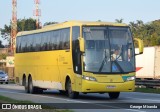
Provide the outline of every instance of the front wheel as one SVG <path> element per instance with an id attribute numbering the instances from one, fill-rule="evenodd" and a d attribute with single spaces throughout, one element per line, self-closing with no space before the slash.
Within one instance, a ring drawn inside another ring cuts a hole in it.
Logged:
<path id="1" fill-rule="evenodd" d="M 112 99 L 117 99 L 119 97 L 120 93 L 121 92 L 110 92 L 108 93 L 111 100 Z"/>
<path id="2" fill-rule="evenodd" d="M 71 81 L 70 78 L 67 82 L 67 88 L 68 96 L 73 99 L 74 99 L 78 98 L 79 92 L 72 91 Z"/>

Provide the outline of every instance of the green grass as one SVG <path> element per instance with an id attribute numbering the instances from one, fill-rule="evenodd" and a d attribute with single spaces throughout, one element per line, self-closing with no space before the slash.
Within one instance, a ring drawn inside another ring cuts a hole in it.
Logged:
<path id="1" fill-rule="evenodd" d="M 160 89 L 147 88 L 136 88 L 135 91 L 138 92 L 151 93 L 153 93 L 160 94 Z"/>
<path id="2" fill-rule="evenodd" d="M 4 103 L 2 102 L 9 103 L 32 103 L 34 102 L 28 101 L 23 101 L 17 100 L 3 96 L 0 95 L 0 103 Z"/>

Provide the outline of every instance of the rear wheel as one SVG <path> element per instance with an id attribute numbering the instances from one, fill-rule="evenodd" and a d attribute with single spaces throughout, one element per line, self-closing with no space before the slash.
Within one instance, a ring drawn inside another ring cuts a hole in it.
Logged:
<path id="1" fill-rule="evenodd" d="M 108 93 L 110 98 L 113 99 L 117 99 L 119 97 L 120 93 L 121 92 L 112 92 Z"/>
<path id="2" fill-rule="evenodd" d="M 24 88 L 25 88 L 25 92 L 28 93 L 29 93 L 29 87 L 27 83 L 25 83 Z"/>
<path id="3" fill-rule="evenodd" d="M 26 84 L 26 77 L 24 76 L 23 75 L 22 86 L 25 86 Z"/>
<path id="4" fill-rule="evenodd" d="M 29 87 L 28 85 L 29 81 L 27 84 L 26 79 L 26 77 L 24 75 L 22 81 L 22 86 L 24 86 L 26 94 L 27 93 L 29 93 Z"/>
<path id="5" fill-rule="evenodd" d="M 73 99 L 74 99 L 78 98 L 79 92 L 72 91 L 71 81 L 70 78 L 67 82 L 67 88 L 68 96 Z"/>
<path id="6" fill-rule="evenodd" d="M 37 92 L 37 88 L 34 87 L 32 81 L 32 77 L 29 77 L 29 82 L 28 80 L 29 85 L 28 83 L 29 93 L 33 94 Z"/>
<path id="7" fill-rule="evenodd" d="M 36 88 L 37 90 L 35 92 L 40 94 L 43 93 L 43 89 L 41 88 Z"/>

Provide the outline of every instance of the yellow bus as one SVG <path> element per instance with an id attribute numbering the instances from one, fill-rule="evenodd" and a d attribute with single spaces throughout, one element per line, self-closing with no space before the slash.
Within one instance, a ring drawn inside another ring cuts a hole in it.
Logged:
<path id="1" fill-rule="evenodd" d="M 138 43 L 139 49 L 139 54 L 143 53 L 143 44 L 141 40 L 137 39 L 133 39 L 129 27 L 125 24 L 105 22 L 99 22 L 77 21 L 69 21 L 62 23 L 58 24 L 50 25 L 38 30 L 30 31 L 26 31 L 18 33 L 16 39 L 15 62 L 15 78 L 16 82 L 24 86 L 27 93 L 37 93 L 42 92 L 46 89 L 54 89 L 58 90 L 62 93 L 67 94 L 71 98 L 77 98 L 80 92 L 83 93 L 109 93 L 109 97 L 116 100 L 119 96 L 120 92 L 129 92 L 134 91 L 135 87 L 135 55 L 134 40 Z"/>

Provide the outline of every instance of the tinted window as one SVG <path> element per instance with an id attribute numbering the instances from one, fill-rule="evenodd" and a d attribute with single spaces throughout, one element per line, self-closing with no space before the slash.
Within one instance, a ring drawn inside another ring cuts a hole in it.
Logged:
<path id="1" fill-rule="evenodd" d="M 19 53 L 20 52 L 19 48 L 20 44 L 20 39 L 22 38 L 18 37 L 16 39 L 16 53 Z"/>
<path id="2" fill-rule="evenodd" d="M 69 49 L 70 47 L 70 29 L 68 28 L 66 28 L 64 29 L 51 31 L 42 33 L 34 34 L 23 36 L 17 37 L 16 48 L 16 52 L 19 53 L 28 52 L 32 52 L 47 51 L 54 50 Z"/>
<path id="3" fill-rule="evenodd" d="M 69 41 L 70 39 L 70 29 L 68 28 L 64 29 L 61 30 L 60 44 L 60 49 L 69 49 L 70 47 Z"/>
<path id="4" fill-rule="evenodd" d="M 60 48 L 60 31 L 58 30 L 56 31 L 54 31 L 54 35 L 53 35 L 56 41 L 55 42 L 56 49 L 59 50 Z"/>
<path id="5" fill-rule="evenodd" d="M 40 51 L 41 49 L 41 40 L 42 36 L 41 38 L 41 33 L 37 34 L 35 34 L 35 51 Z"/>
<path id="6" fill-rule="evenodd" d="M 49 47 L 50 45 L 50 50 L 54 50 L 58 49 L 58 44 L 57 40 L 59 40 L 56 38 L 60 37 L 57 35 L 59 35 L 59 31 L 52 31 L 51 34 L 50 38 L 50 42 Z"/>
<path id="7" fill-rule="evenodd" d="M 44 32 L 46 33 L 42 33 L 41 44 L 41 49 L 42 51 L 46 51 L 49 50 L 49 44 L 50 36 L 50 32 Z"/>
<path id="8" fill-rule="evenodd" d="M 28 36 L 22 36 L 21 41 L 21 52 L 26 52 L 27 46 L 27 41 L 26 43 L 27 39 L 26 37 Z"/>
<path id="9" fill-rule="evenodd" d="M 33 50 L 33 35 L 29 35 L 25 38 L 27 38 L 26 41 L 27 42 L 26 45 L 27 43 L 26 52 L 32 52 Z"/>

